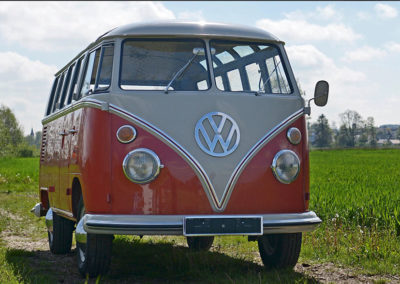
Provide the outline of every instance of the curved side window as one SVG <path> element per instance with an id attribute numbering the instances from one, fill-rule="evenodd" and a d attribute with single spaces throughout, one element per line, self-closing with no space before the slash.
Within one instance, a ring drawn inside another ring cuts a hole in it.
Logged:
<path id="1" fill-rule="evenodd" d="M 81 68 L 82 62 L 84 57 L 82 56 L 77 62 L 72 73 L 72 78 L 70 86 L 68 92 L 66 105 L 69 105 L 75 97 L 76 98 L 77 98 L 78 90 L 78 80 Z"/>
<path id="2" fill-rule="evenodd" d="M 56 77 L 54 80 L 50 94 L 48 103 L 45 115 L 49 115 L 51 113 L 51 109 L 53 104 L 55 93 L 58 83 L 59 77 Z"/>
<path id="3" fill-rule="evenodd" d="M 100 56 L 100 53 L 101 49 L 99 48 L 94 51 L 91 52 L 87 61 L 86 68 L 81 90 L 80 93 L 80 97 L 86 96 L 91 94 L 94 90 L 96 74 Z"/>
<path id="4" fill-rule="evenodd" d="M 80 93 L 80 97 L 86 96 L 98 91 L 103 91 L 109 88 L 111 83 L 113 58 L 114 48 L 113 44 L 106 44 L 101 47 L 96 49 L 90 53 L 87 62 L 84 74 L 84 77 Z"/>
<path id="5" fill-rule="evenodd" d="M 62 88 L 64 81 L 65 73 L 67 72 L 64 72 L 60 77 L 58 81 L 57 87 L 54 95 L 54 99 L 52 103 L 51 112 L 52 114 L 57 108 L 59 99 Z"/>

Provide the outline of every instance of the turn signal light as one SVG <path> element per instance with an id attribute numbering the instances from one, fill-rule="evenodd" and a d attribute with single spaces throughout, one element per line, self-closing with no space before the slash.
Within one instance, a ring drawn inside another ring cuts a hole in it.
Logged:
<path id="1" fill-rule="evenodd" d="M 124 144 L 132 142 L 136 137 L 137 133 L 135 128 L 129 125 L 124 125 L 119 128 L 116 135 L 119 142 L 124 143 Z"/>
<path id="2" fill-rule="evenodd" d="M 291 127 L 287 132 L 287 137 L 290 143 L 294 144 L 295 145 L 299 144 L 301 141 L 301 133 L 299 129 L 294 127 Z"/>

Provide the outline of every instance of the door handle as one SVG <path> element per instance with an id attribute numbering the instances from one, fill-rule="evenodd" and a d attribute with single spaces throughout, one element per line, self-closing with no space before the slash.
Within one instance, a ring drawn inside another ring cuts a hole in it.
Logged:
<path id="1" fill-rule="evenodd" d="M 65 136 L 69 134 L 65 132 L 64 132 L 59 132 L 58 134 L 62 136 Z"/>
<path id="2" fill-rule="evenodd" d="M 74 129 L 72 129 L 68 130 L 69 133 L 74 135 L 74 133 L 75 135 L 78 131 Z"/>

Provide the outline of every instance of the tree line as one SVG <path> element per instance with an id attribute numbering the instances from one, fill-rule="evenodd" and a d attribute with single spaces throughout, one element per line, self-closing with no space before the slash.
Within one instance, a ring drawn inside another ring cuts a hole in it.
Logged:
<path id="1" fill-rule="evenodd" d="M 20 125 L 11 109 L 6 106 L 2 105 L 0 107 L 0 157 L 26 157 L 39 156 L 42 134 L 40 130 L 33 134 L 33 129 L 30 135 L 24 136 L 22 127 Z"/>
<path id="2" fill-rule="evenodd" d="M 388 146 L 392 144 L 393 139 L 400 139 L 400 128 L 398 125 L 394 125 L 385 127 L 376 127 L 374 124 L 374 117 L 368 117 L 364 120 L 360 114 L 353 110 L 347 110 L 339 115 L 341 123 L 339 128 L 329 126 L 328 120 L 323 113 L 320 115 L 315 123 L 307 122 L 310 146 L 321 148 L 338 147 L 348 148 L 355 147 L 374 147 L 378 146 L 378 141 L 384 141 L 383 145 Z"/>

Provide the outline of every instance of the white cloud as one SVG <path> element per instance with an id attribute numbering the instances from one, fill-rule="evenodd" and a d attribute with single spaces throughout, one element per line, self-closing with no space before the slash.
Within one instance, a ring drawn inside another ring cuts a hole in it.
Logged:
<path id="1" fill-rule="evenodd" d="M 378 59 L 385 57 L 387 53 L 384 49 L 380 48 L 375 48 L 368 46 L 364 46 L 350 51 L 347 51 L 342 59 L 343 60 L 348 62 L 357 61 L 368 61 Z"/>
<path id="2" fill-rule="evenodd" d="M 49 66 L 39 61 L 35 61 L 14 52 L 0 52 L 0 90 L 0 103 L 4 104 L 12 109 L 27 134 L 33 126 L 35 131 L 41 130 L 41 120 L 43 117 L 54 73 L 58 70 L 56 66 Z"/>
<path id="3" fill-rule="evenodd" d="M 286 18 L 286 19 L 276 21 L 268 19 L 264 19 L 257 21 L 256 25 L 260 28 L 268 31 L 286 41 L 298 41 L 302 42 L 311 41 L 321 41 L 325 40 L 341 42 L 351 42 L 362 37 L 349 27 L 341 23 L 333 23 L 326 25 L 320 25 L 311 23 L 305 20 L 299 20 Z"/>
<path id="4" fill-rule="evenodd" d="M 393 52 L 400 52 L 400 43 L 392 42 L 388 42 L 390 43 L 385 44 L 385 47 L 388 51 Z"/>
<path id="5" fill-rule="evenodd" d="M 398 14 L 398 13 L 397 9 L 391 6 L 386 4 L 379 3 L 374 6 L 374 9 L 377 14 L 380 18 L 387 19 L 396 18 Z"/>
<path id="6" fill-rule="evenodd" d="M 181 12 L 179 13 L 177 18 L 181 20 L 196 21 L 205 21 L 205 18 L 203 14 L 203 11 L 199 10 L 200 11 L 187 11 Z"/>
<path id="7" fill-rule="evenodd" d="M 155 2 L 3 2 L 0 6 L 0 38 L 11 43 L 18 43 L 25 48 L 36 49 L 43 49 L 47 51 L 75 48 L 81 49 L 93 41 L 99 36 L 112 28 L 125 24 L 134 22 L 170 19 L 175 19 L 175 15 L 161 3 Z"/>
<path id="8" fill-rule="evenodd" d="M 343 18 L 342 14 L 335 9 L 333 5 L 329 5 L 322 7 L 318 6 L 315 10 L 306 12 L 301 10 L 293 11 L 294 12 L 284 13 L 284 14 L 287 19 L 296 20 L 311 20 L 309 19 L 318 20 L 340 20 Z"/>
<path id="9" fill-rule="evenodd" d="M 363 11 L 359 11 L 361 12 L 357 12 L 357 14 L 356 14 L 358 19 L 361 20 L 369 20 L 371 18 L 371 14 L 367 12 Z"/>
<path id="10" fill-rule="evenodd" d="M 321 7 L 317 7 L 317 13 L 321 19 L 336 19 L 338 20 L 342 18 L 342 15 L 338 12 L 336 11 L 332 5 L 327 5 L 329 6 Z"/>

